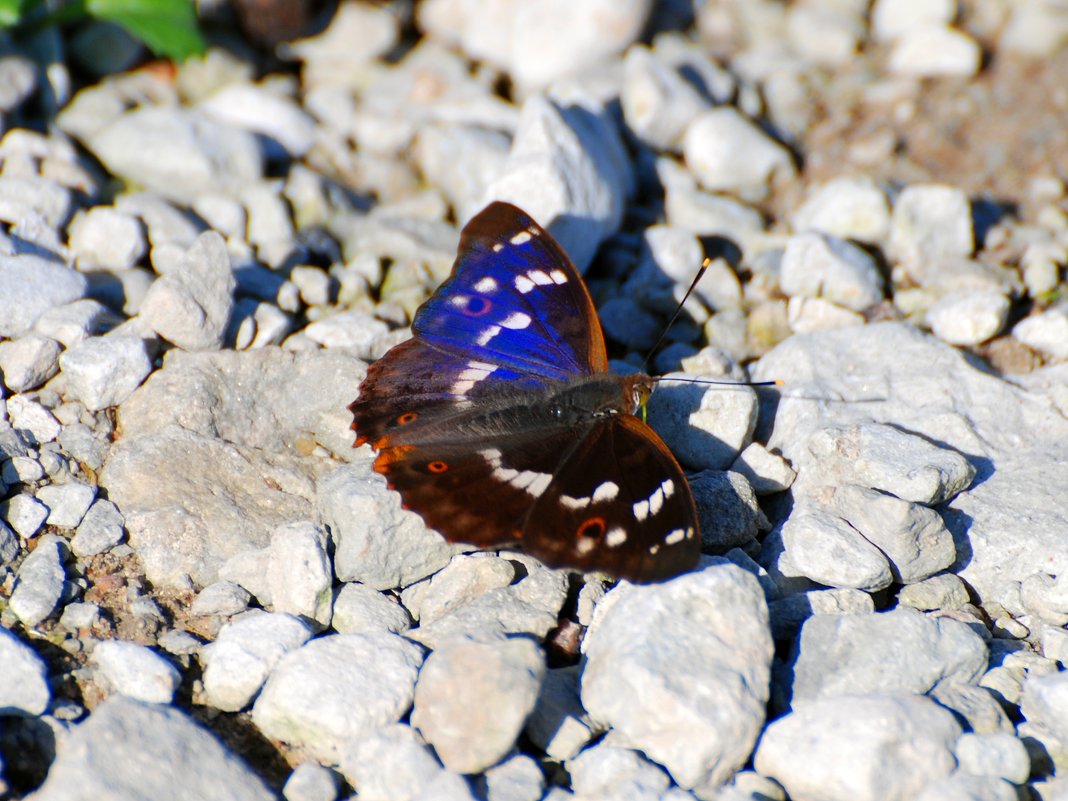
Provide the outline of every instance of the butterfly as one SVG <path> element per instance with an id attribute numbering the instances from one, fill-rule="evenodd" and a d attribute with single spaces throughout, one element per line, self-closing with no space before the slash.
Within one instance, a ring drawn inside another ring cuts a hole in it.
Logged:
<path id="1" fill-rule="evenodd" d="M 373 467 L 401 497 L 403 504 L 449 540 L 484 548 L 516 545 L 549 566 L 601 572 L 638 582 L 659 581 L 693 568 L 699 556 L 700 537 L 694 500 L 682 469 L 660 437 L 638 417 L 657 380 L 642 374 L 620 376 L 609 372 L 605 341 L 592 299 L 580 275 L 561 246 L 525 212 L 508 203 L 494 202 L 472 218 L 462 231 L 452 274 L 414 314 L 412 338 L 394 347 L 370 366 L 352 405 L 357 446 L 367 443 L 377 452 Z"/>

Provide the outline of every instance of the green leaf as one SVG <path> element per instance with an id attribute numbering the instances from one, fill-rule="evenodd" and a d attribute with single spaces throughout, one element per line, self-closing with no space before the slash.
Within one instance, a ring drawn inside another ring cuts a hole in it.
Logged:
<path id="1" fill-rule="evenodd" d="M 22 18 L 27 4 L 26 0 L 0 0 L 0 27 L 9 27 L 18 23 Z"/>
<path id="2" fill-rule="evenodd" d="M 156 54 L 180 61 L 191 55 L 204 52 L 206 45 L 198 27 L 194 6 L 192 0 L 87 0 L 87 9 L 92 16 L 114 22 L 142 41 Z"/>

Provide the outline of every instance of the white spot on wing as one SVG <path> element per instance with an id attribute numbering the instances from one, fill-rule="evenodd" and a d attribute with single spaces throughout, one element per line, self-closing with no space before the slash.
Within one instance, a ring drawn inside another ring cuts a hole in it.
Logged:
<path id="1" fill-rule="evenodd" d="M 621 545 L 627 541 L 627 533 L 622 527 L 616 527 L 609 530 L 606 536 L 605 541 L 608 546 L 613 548 Z"/>
<path id="2" fill-rule="evenodd" d="M 677 544 L 681 542 L 688 537 L 687 531 L 681 528 L 673 530 L 666 535 L 664 539 L 664 543 L 669 546 Z"/>
<path id="3" fill-rule="evenodd" d="M 662 508 L 665 500 L 674 494 L 674 484 L 672 479 L 667 478 L 650 495 L 647 499 L 635 503 L 632 508 L 636 519 L 641 522 L 651 515 L 656 515 Z"/>
<path id="4" fill-rule="evenodd" d="M 596 544 L 596 540 L 592 538 L 579 538 L 575 544 L 575 548 L 579 555 L 584 555 L 593 550 Z"/>
<path id="5" fill-rule="evenodd" d="M 496 280 L 489 276 L 485 276 L 473 285 L 474 290 L 481 293 L 490 293 L 495 292 L 498 288 L 498 284 Z"/>
<path id="6" fill-rule="evenodd" d="M 547 272 L 540 270 L 533 270 L 527 273 L 527 277 L 536 285 L 549 285 L 554 283 L 553 279 Z"/>
<path id="7" fill-rule="evenodd" d="M 467 368 L 460 373 L 457 380 L 450 389 L 453 394 L 464 395 L 477 383 L 485 378 L 497 369 L 497 365 L 475 361 L 468 362 Z"/>
<path id="8" fill-rule="evenodd" d="M 560 495 L 560 501 L 561 505 L 570 510 L 579 510 L 588 506 L 591 501 L 591 497 L 584 497 L 576 498 L 566 495 Z"/>
<path id="9" fill-rule="evenodd" d="M 492 247 L 493 252 L 497 253 L 501 252 L 504 248 L 504 244 L 497 242 Z"/>
<path id="10" fill-rule="evenodd" d="M 633 512 L 635 517 L 638 522 L 643 522 L 648 517 L 649 511 L 649 500 L 644 500 L 633 504 Z"/>
<path id="11" fill-rule="evenodd" d="M 508 329 L 518 330 L 527 328 L 533 320 L 530 316 L 522 312 L 514 312 L 499 324 Z"/>
<path id="12" fill-rule="evenodd" d="M 487 461 L 493 469 L 493 477 L 516 488 L 521 489 L 536 498 L 543 494 L 553 479 L 551 474 L 532 471 L 521 471 L 511 468 L 503 467 L 501 459 L 502 455 L 498 449 L 487 449 L 479 452 Z"/>
<path id="13" fill-rule="evenodd" d="M 559 270 L 553 270 L 549 275 L 552 281 L 558 285 L 567 283 L 568 279 L 566 275 L 563 271 Z"/>
<path id="14" fill-rule="evenodd" d="M 483 346 L 487 345 L 495 336 L 500 333 L 501 326 L 497 325 L 491 325 L 482 331 L 477 338 L 476 341 L 478 345 Z"/>
<path id="15" fill-rule="evenodd" d="M 514 283 L 517 290 L 522 294 L 528 294 L 534 287 L 534 282 L 530 280 L 526 275 L 516 276 Z"/>
<path id="16" fill-rule="evenodd" d="M 620 489 L 618 485 L 610 481 L 606 481 L 597 487 L 593 494 L 592 498 L 595 503 L 599 502 L 610 501 L 617 497 Z"/>
<path id="17" fill-rule="evenodd" d="M 529 231 L 522 231 L 514 235 L 510 240 L 510 244 L 517 246 L 522 245 L 530 241 L 532 237 Z"/>

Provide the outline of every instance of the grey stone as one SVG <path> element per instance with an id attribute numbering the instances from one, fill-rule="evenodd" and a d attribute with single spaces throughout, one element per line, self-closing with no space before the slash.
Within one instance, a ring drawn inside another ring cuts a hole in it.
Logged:
<path id="1" fill-rule="evenodd" d="M 103 678 L 106 686 L 123 695 L 146 703 L 170 704 L 181 680 L 181 675 L 173 664 L 146 646 L 120 640 L 105 640 L 96 644 L 92 652 L 92 660 L 98 668 L 97 676 Z"/>
<path id="2" fill-rule="evenodd" d="M 6 386 L 12 391 L 17 393 L 36 388 L 56 374 L 59 368 L 58 358 L 61 348 L 55 340 L 33 333 L 27 333 L 14 340 L 0 342 L 0 373 Z"/>
<path id="3" fill-rule="evenodd" d="M 94 603 L 80 602 L 66 604 L 59 622 L 62 627 L 72 632 L 86 631 L 92 629 L 101 619 L 101 607 Z"/>
<path id="4" fill-rule="evenodd" d="M 696 178 L 671 159 L 661 158 L 656 162 L 657 174 L 665 189 L 665 214 L 668 225 L 685 229 L 701 236 L 724 236 L 743 241 L 762 232 L 764 228 L 763 218 L 757 210 L 735 199 L 703 191 L 698 188 Z"/>
<path id="5" fill-rule="evenodd" d="M 75 555 L 82 558 L 103 553 L 122 542 L 124 535 L 124 518 L 114 503 L 105 499 L 97 499 L 92 504 L 78 525 L 70 544 Z"/>
<path id="6" fill-rule="evenodd" d="M 1018 787 L 998 777 L 976 776 L 958 771 L 943 779 L 930 783 L 915 797 L 916 801 L 938 801 L 949 798 L 975 799 L 977 801 L 1019 801 Z"/>
<path id="7" fill-rule="evenodd" d="M 778 781 L 795 801 L 871 801 L 913 798 L 926 786 L 948 776 L 954 767 L 953 746 L 962 732 L 952 714 L 925 697 L 885 694 L 822 699 L 802 706 L 767 726 L 753 762 L 757 771 Z"/>
<path id="8" fill-rule="evenodd" d="M 976 684 L 986 669 L 988 654 L 984 641 L 965 624 L 949 618 L 932 618 L 908 608 L 899 608 L 891 611 L 864 615 L 819 615 L 806 620 L 797 641 L 793 665 L 792 702 L 795 706 L 824 698 L 875 693 L 925 693 L 942 684 Z"/>
<path id="9" fill-rule="evenodd" d="M 858 589 L 871 592 L 887 588 L 893 581 L 890 565 L 885 555 L 859 532 L 840 517 L 819 509 L 806 509 L 795 507 L 789 518 L 782 525 L 781 532 L 786 563 L 780 562 L 780 569 L 787 575 L 800 575 L 830 587 Z"/>
<path id="10" fill-rule="evenodd" d="M 116 696 L 99 705 L 84 723 L 73 729 L 35 797 L 39 801 L 76 801 L 105 798 L 121 801 L 149 798 L 165 801 L 196 798 L 206 801 L 268 801 L 274 797 L 256 774 L 240 761 L 209 732 L 177 709 Z"/>
<path id="11" fill-rule="evenodd" d="M 239 711 L 249 704 L 279 660 L 287 653 L 302 646 L 312 636 L 309 626 L 291 615 L 252 610 L 236 618 L 221 629 L 216 640 L 202 651 L 202 659 L 205 663 L 203 678 L 205 695 L 210 705 L 225 711 Z"/>
<path id="12" fill-rule="evenodd" d="M 403 633 L 412 626 L 412 617 L 404 606 L 392 599 L 386 594 L 360 583 L 344 583 L 335 595 L 331 624 L 334 629 L 340 633 L 348 634 L 384 631 L 395 633 Z"/>
<path id="13" fill-rule="evenodd" d="M 544 675 L 537 702 L 526 723 L 525 735 L 550 758 L 561 761 L 573 759 L 596 735 L 596 731 L 579 699 L 578 668 L 549 669 Z"/>
<path id="14" fill-rule="evenodd" d="M 922 580 L 952 565 L 956 557 L 956 550 L 952 536 L 939 514 L 933 509 L 867 488 L 851 484 L 844 484 L 819 495 L 822 501 L 886 555 L 895 581 L 906 584 Z"/>
<path id="15" fill-rule="evenodd" d="M 53 181 L 38 175 L 10 175 L 6 170 L 4 175 L 0 175 L 0 219 L 14 226 L 23 225 L 27 219 L 37 219 L 46 227 L 54 230 L 59 228 L 71 213 L 72 197 L 68 189 Z"/>
<path id="16" fill-rule="evenodd" d="M 958 609 L 970 601 L 966 586 L 955 574 L 947 573 L 932 576 L 922 581 L 904 586 L 897 594 L 898 603 L 921 611 Z"/>
<path id="17" fill-rule="evenodd" d="M 27 540 L 33 537 L 40 529 L 47 517 L 49 512 L 48 508 L 28 493 L 20 493 L 0 503 L 0 515 L 22 539 Z"/>
<path id="18" fill-rule="evenodd" d="M 785 147 L 771 138 L 733 106 L 724 106 L 706 110 L 694 118 L 687 128 L 683 138 L 683 153 L 688 168 L 707 190 L 739 193 L 744 197 L 759 199 L 767 192 L 770 181 L 791 178 L 796 172 L 791 155 Z"/>
<path id="19" fill-rule="evenodd" d="M 294 230 L 289 208 L 280 193 L 282 188 L 280 181 L 269 180 L 247 186 L 241 196 L 247 212 L 247 230 L 245 238 L 255 248 L 260 261 L 272 267 L 280 267 L 292 253 L 295 247 Z"/>
<path id="20" fill-rule="evenodd" d="M 72 529 L 78 527 L 96 496 L 96 488 L 89 484 L 75 480 L 62 484 L 52 484 L 41 488 L 37 493 L 37 499 L 49 507 L 49 515 L 46 522 L 59 528 Z"/>
<path id="21" fill-rule="evenodd" d="M 445 771 L 420 736 L 406 723 L 392 723 L 362 733 L 345 744 L 340 756 L 340 769 L 353 786 L 358 787 L 361 796 L 371 801 L 391 801 L 395 799 L 412 799 L 424 797 L 428 789 Z"/>
<path id="22" fill-rule="evenodd" d="M 545 786 L 545 777 L 537 762 L 529 756 L 522 754 L 516 754 L 485 771 L 479 783 L 488 801 L 542 801 Z"/>
<path id="23" fill-rule="evenodd" d="M 782 456 L 771 452 L 762 443 L 752 442 L 744 448 L 729 468 L 731 472 L 739 473 L 747 479 L 758 496 L 771 494 L 784 491 L 790 487 L 796 477 L 796 472 Z"/>
<path id="24" fill-rule="evenodd" d="M 99 206 L 77 214 L 69 226 L 69 245 L 80 267 L 84 270 L 95 267 L 116 271 L 126 270 L 137 264 L 147 251 L 145 232 L 139 221 L 132 215 L 112 208 Z"/>
<path id="25" fill-rule="evenodd" d="M 658 150 L 676 150 L 686 127 L 695 116 L 710 106 L 710 100 L 674 65 L 663 63 L 652 50 L 641 44 L 636 44 L 628 50 L 624 60 L 622 89 L 620 99 L 625 122 L 638 139 Z"/>
<path id="26" fill-rule="evenodd" d="M 835 178 L 811 191 L 795 212 L 792 219 L 794 229 L 800 232 L 816 231 L 844 239 L 850 239 L 872 244 L 881 243 L 890 230 L 890 208 L 884 191 L 870 178 L 865 176 Z"/>
<path id="27" fill-rule="evenodd" d="M 886 492 L 905 500 L 928 505 L 942 504 L 968 488 L 975 476 L 976 469 L 968 459 L 954 450 L 934 444 L 927 438 L 906 432 L 894 426 L 871 423 L 862 423 L 849 426 L 831 426 L 815 432 L 807 442 L 806 449 L 821 472 L 821 481 L 832 475 L 836 481 L 858 484 Z"/>
<path id="28" fill-rule="evenodd" d="M 961 770 L 972 775 L 1003 778 L 1014 784 L 1021 785 L 1027 781 L 1031 772 L 1030 759 L 1023 742 L 1012 734 L 1006 733 L 977 734 L 968 732 L 962 735 L 955 745 L 955 753 Z"/>
<path id="29" fill-rule="evenodd" d="M 212 121 L 202 113 L 177 106 L 144 106 L 121 114 L 84 138 L 85 144 L 111 173 L 178 203 L 188 203 L 204 192 L 211 191 L 238 194 L 243 187 L 259 179 L 263 173 L 263 157 L 253 135 Z"/>
<path id="30" fill-rule="evenodd" d="M 954 77 L 963 78 L 974 76 L 981 66 L 982 52 L 980 45 L 967 34 L 944 25 L 924 25 L 908 31 L 895 41 L 888 58 L 887 68 L 891 74 L 916 78 Z"/>
<path id="31" fill-rule="evenodd" d="M 830 67 L 842 66 L 853 58 L 860 44 L 866 37 L 866 22 L 860 10 L 853 10 L 845 3 L 841 8 L 814 6 L 797 6 L 789 8 L 787 16 L 787 31 L 792 48 L 808 60 L 820 65 Z"/>
<path id="32" fill-rule="evenodd" d="M 513 3 L 500 7 L 484 2 L 469 4 L 440 0 L 431 0 L 420 13 L 421 25 L 431 35 L 459 45 L 470 58 L 488 61 L 510 74 L 512 78 L 526 93 L 546 87 L 553 82 L 612 59 L 638 38 L 650 11 L 649 2 L 622 3 L 600 0 L 579 6 L 557 0 L 536 10 L 523 3 Z"/>
<path id="33" fill-rule="evenodd" d="M 527 572 L 526 577 L 512 585 L 489 590 L 467 602 L 454 607 L 441 617 L 408 631 L 405 635 L 431 648 L 459 639 L 490 641 L 509 635 L 524 634 L 541 641 L 558 623 L 559 614 L 569 593 L 567 571 L 547 569 L 529 557 L 511 554 L 512 558 L 522 563 Z"/>
<path id="34" fill-rule="evenodd" d="M 246 589 L 262 606 L 269 607 L 272 601 L 266 577 L 266 573 L 270 555 L 269 546 L 251 547 L 241 551 L 228 558 L 217 570 L 217 579 L 231 581 Z"/>
<path id="35" fill-rule="evenodd" d="M 701 788 L 719 783 L 745 763 L 763 723 L 773 647 L 763 593 L 755 577 L 725 560 L 710 559 L 704 568 L 657 585 L 618 585 L 599 606 L 583 644 L 582 702 L 594 720 L 612 727 L 621 744 L 640 749 L 668 770 L 677 783 L 686 788 Z M 677 614 L 680 607 L 693 610 L 694 616 Z"/>
<path id="36" fill-rule="evenodd" d="M 315 120 L 305 112 L 291 99 L 263 85 L 235 82 L 223 86 L 198 104 L 198 109 L 222 124 L 260 134 L 278 143 L 290 157 L 299 158 L 309 150 L 314 142 Z"/>
<path id="37" fill-rule="evenodd" d="M 938 299 L 927 311 L 926 319 L 934 334 L 947 342 L 957 345 L 977 345 L 993 337 L 1003 329 L 1007 321 L 1011 305 L 1009 298 L 1002 294 L 988 291 L 963 290 L 949 293 Z"/>
<path id="38" fill-rule="evenodd" d="M 40 716 L 47 710 L 51 699 L 47 666 L 34 650 L 5 628 L 0 628 L 0 715 L 6 716 L 13 715 Z"/>
<path id="39" fill-rule="evenodd" d="M 152 364 L 144 341 L 138 336 L 118 333 L 109 336 L 91 337 L 78 343 L 60 356 L 60 362 L 70 393 L 84 404 L 89 409 L 95 411 L 120 404 L 130 396 L 151 372 Z"/>
<path id="40" fill-rule="evenodd" d="M 600 243 L 618 228 L 622 220 L 623 204 L 633 182 L 633 176 L 619 134 L 604 111 L 575 105 L 568 107 L 556 104 L 539 95 L 533 95 L 524 103 L 509 158 L 504 169 L 486 190 L 483 201 L 507 200 L 520 206 L 555 237 L 580 271 L 585 271 Z"/>
<path id="41" fill-rule="evenodd" d="M 410 608 L 422 625 L 427 625 L 444 616 L 455 608 L 470 602 L 489 591 L 510 586 L 516 579 L 515 565 L 506 559 L 489 555 L 474 555 L 456 554 L 446 566 L 431 577 L 427 586 L 418 599 L 418 604 Z"/>
<path id="42" fill-rule="evenodd" d="M 956 713 L 972 732 L 984 735 L 1001 733 L 1015 735 L 1015 727 L 1008 717 L 1002 700 L 990 688 L 957 682 L 940 684 L 931 691 L 931 697 L 945 707 Z"/>
<path id="43" fill-rule="evenodd" d="M 333 574 L 327 550 L 327 533 L 312 521 L 299 521 L 280 526 L 272 532 L 267 571 L 267 581 L 275 611 L 288 613 L 311 620 L 324 628 L 329 625 L 331 616 Z"/>
<path id="44" fill-rule="evenodd" d="M 401 21 L 387 9 L 359 4 L 340 6 L 324 32 L 316 36 L 291 43 L 293 56 L 303 61 L 304 84 L 315 87 L 325 82 L 334 84 L 338 75 L 354 75 L 368 63 L 389 52 L 399 40 Z"/>
<path id="45" fill-rule="evenodd" d="M 231 581 L 225 580 L 220 580 L 204 588 L 198 593 L 189 610 L 190 614 L 195 616 L 214 615 L 229 617 L 236 615 L 246 610 L 251 596 L 249 592 L 239 585 Z"/>
<path id="46" fill-rule="evenodd" d="M 275 667 L 254 706 L 252 720 L 264 735 L 294 745 L 299 745 L 322 760 L 336 761 L 346 741 L 362 731 L 398 721 L 411 705 L 416 678 L 423 659 L 421 648 L 392 633 L 338 634 L 319 638 L 288 654 Z"/>
<path id="47" fill-rule="evenodd" d="M 1020 585 L 1020 600 L 1026 612 L 1044 623 L 1056 626 L 1068 626 L 1068 574 L 1052 575 L 1043 571 L 1026 577 Z"/>
<path id="48" fill-rule="evenodd" d="M 7 112 L 15 110 L 33 93 L 37 85 L 37 68 L 34 62 L 29 58 L 17 55 L 8 55 L 0 59 L 0 93 L 0 110 Z"/>
<path id="49" fill-rule="evenodd" d="M 307 306 L 326 306 L 331 300 L 333 278 L 328 273 L 317 267 L 305 265 L 297 265 L 290 271 L 290 279 L 300 291 L 302 299 Z"/>
<path id="50" fill-rule="evenodd" d="M 303 333 L 311 339 L 326 348 L 351 348 L 360 358 L 369 358 L 374 341 L 389 330 L 387 325 L 366 312 L 357 310 L 347 310 L 319 320 L 306 327 Z"/>
<path id="51" fill-rule="evenodd" d="M 47 535 L 39 539 L 36 547 L 24 560 L 17 573 L 17 580 L 9 601 L 9 608 L 24 625 L 31 628 L 37 626 L 54 612 L 62 596 L 66 577 L 63 564 L 66 546 L 65 541 L 54 535 Z"/>
<path id="52" fill-rule="evenodd" d="M 958 548 L 954 571 L 969 585 L 978 604 L 1000 597 L 1008 586 L 1036 572 L 1064 572 L 1068 567 L 1068 547 L 1059 535 L 1068 520 L 1068 477 L 1048 468 L 1062 457 L 1053 443 L 1068 439 L 1068 424 L 1056 408 L 1057 382 L 1013 385 L 971 365 L 958 351 L 907 326 L 883 322 L 852 330 L 793 336 L 762 359 L 753 371 L 754 379 L 777 378 L 794 388 L 779 397 L 771 432 L 766 432 L 768 445 L 797 465 L 811 432 L 826 426 L 876 422 L 897 427 L 966 455 L 979 471 L 971 487 L 948 502 L 942 511 Z M 854 364 L 859 368 L 846 374 L 833 365 Z M 827 404 L 813 403 L 812 397 L 841 399 Z"/>
<path id="53" fill-rule="evenodd" d="M 940 184 L 919 184 L 905 187 L 894 203 L 889 244 L 890 254 L 898 261 L 922 284 L 926 275 L 937 271 L 940 261 L 949 258 L 970 256 L 975 246 L 970 204 L 965 193 L 958 188 Z"/>
<path id="54" fill-rule="evenodd" d="M 45 475 L 44 468 L 38 459 L 27 457 L 16 456 L 5 462 L 0 469 L 0 481 L 10 485 L 21 483 L 26 484 L 41 480 Z"/>
<path id="55" fill-rule="evenodd" d="M 670 797 L 667 793 L 672 781 L 661 767 L 655 764 L 638 751 L 604 741 L 586 750 L 566 764 L 572 780 L 572 786 L 580 798 L 632 798 L 642 801 Z"/>
<path id="56" fill-rule="evenodd" d="M 59 422 L 46 407 L 25 395 L 14 395 L 7 400 L 7 412 L 12 427 L 16 429 L 22 429 L 30 433 L 37 444 L 44 444 L 54 441 L 58 436 L 62 428 Z"/>
<path id="57" fill-rule="evenodd" d="M 152 285 L 141 307 L 140 319 L 163 338 L 185 350 L 217 350 L 223 343 L 223 338 L 233 307 L 233 292 L 236 284 L 225 243 L 221 236 L 214 232 L 207 232 L 197 238 L 182 260 L 181 269 L 163 276 Z"/>
<path id="58" fill-rule="evenodd" d="M 429 184 L 443 192 L 454 208 L 458 219 L 469 219 L 481 210 L 486 188 L 504 170 L 510 147 L 510 138 L 502 132 L 469 125 L 447 124 L 430 124 L 418 130 L 413 147 L 413 155 L 421 173 Z"/>
<path id="59" fill-rule="evenodd" d="M 296 766 L 288 778 L 283 788 L 282 794 L 286 801 L 335 801 L 338 795 L 338 780 L 334 772 L 328 768 L 312 762 L 305 762 Z"/>
<path id="60" fill-rule="evenodd" d="M 401 510 L 399 496 L 387 490 L 382 479 L 373 473 L 368 463 L 358 463 L 336 469 L 323 477 L 316 488 L 320 515 L 335 544 L 334 566 L 337 578 L 342 581 L 359 581 L 376 589 L 387 589 L 406 586 L 436 571 L 448 563 L 454 549 L 436 533 L 426 528 L 418 516 Z"/>
<path id="61" fill-rule="evenodd" d="M 787 303 L 787 319 L 791 332 L 800 333 L 863 325 L 865 321 L 863 316 L 858 313 L 842 307 L 821 298 L 809 298 L 797 296 L 790 298 Z"/>
<path id="62" fill-rule="evenodd" d="M 543 651 L 533 640 L 518 637 L 489 642 L 455 640 L 441 645 L 430 654 L 421 671 L 415 690 L 412 724 L 430 743 L 445 766 L 460 773 L 478 773 L 499 762 L 513 747 L 526 719 L 534 707 L 545 668 Z"/>
<path id="63" fill-rule="evenodd" d="M 4 522 L 0 519 L 0 567 L 8 565 L 12 563 L 18 555 L 20 551 L 20 547 L 18 539 L 13 530 Z"/>
<path id="64" fill-rule="evenodd" d="M 870 614 L 875 611 L 875 605 L 871 595 L 860 590 L 850 589 L 817 589 L 797 592 L 769 601 L 769 612 L 774 636 L 778 640 L 793 638 L 802 624 L 812 617 L 822 615 L 847 615 Z"/>
<path id="65" fill-rule="evenodd" d="M 811 298 L 822 298 L 859 312 L 883 299 L 883 280 L 875 260 L 861 248 L 846 241 L 830 235 L 812 232 L 798 234 L 790 238 L 786 245 L 781 264 L 781 284 L 783 292 L 790 296 L 799 296 Z"/>
<path id="66" fill-rule="evenodd" d="M 1035 738 L 1042 744 L 1055 764 L 1061 763 L 1068 752 L 1068 670 L 1044 675 L 1029 674 L 1023 686 L 1023 692 L 1020 702 L 1020 710 L 1025 720 L 1018 727 L 1018 736 Z"/>
<path id="67" fill-rule="evenodd" d="M 726 388 L 689 383 L 695 376 L 678 374 L 687 381 L 672 383 L 673 374 L 669 374 L 660 381 L 648 404 L 648 422 L 663 438 L 677 458 L 685 465 L 701 469 L 725 469 L 751 441 L 757 419 L 757 395 L 751 388 L 738 386 Z"/>
<path id="68" fill-rule="evenodd" d="M 691 477 L 689 482 L 697 509 L 704 549 L 720 553 L 756 540 L 760 532 L 768 530 L 771 526 L 760 507 L 754 490 L 743 475 L 729 471 L 705 470 Z"/>

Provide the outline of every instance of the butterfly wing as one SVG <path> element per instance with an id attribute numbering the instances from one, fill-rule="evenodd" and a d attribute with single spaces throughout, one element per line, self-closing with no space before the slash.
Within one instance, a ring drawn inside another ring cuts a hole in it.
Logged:
<path id="1" fill-rule="evenodd" d="M 555 381 L 608 369 L 604 340 L 594 305 L 579 273 L 558 243 L 528 215 L 510 203 L 494 202 L 464 226 L 452 275 L 416 313 L 412 328 L 416 338 L 437 349 L 462 354 L 478 362 L 490 363 L 525 374 Z"/>
<path id="2" fill-rule="evenodd" d="M 553 480 L 531 508 L 523 528 L 522 545 L 524 550 L 549 565 L 573 567 L 585 571 L 601 571 L 637 582 L 659 581 L 690 569 L 696 564 L 700 550 L 700 537 L 695 506 L 685 475 L 665 444 L 652 429 L 632 415 L 618 414 L 596 424 L 555 470 Z"/>

